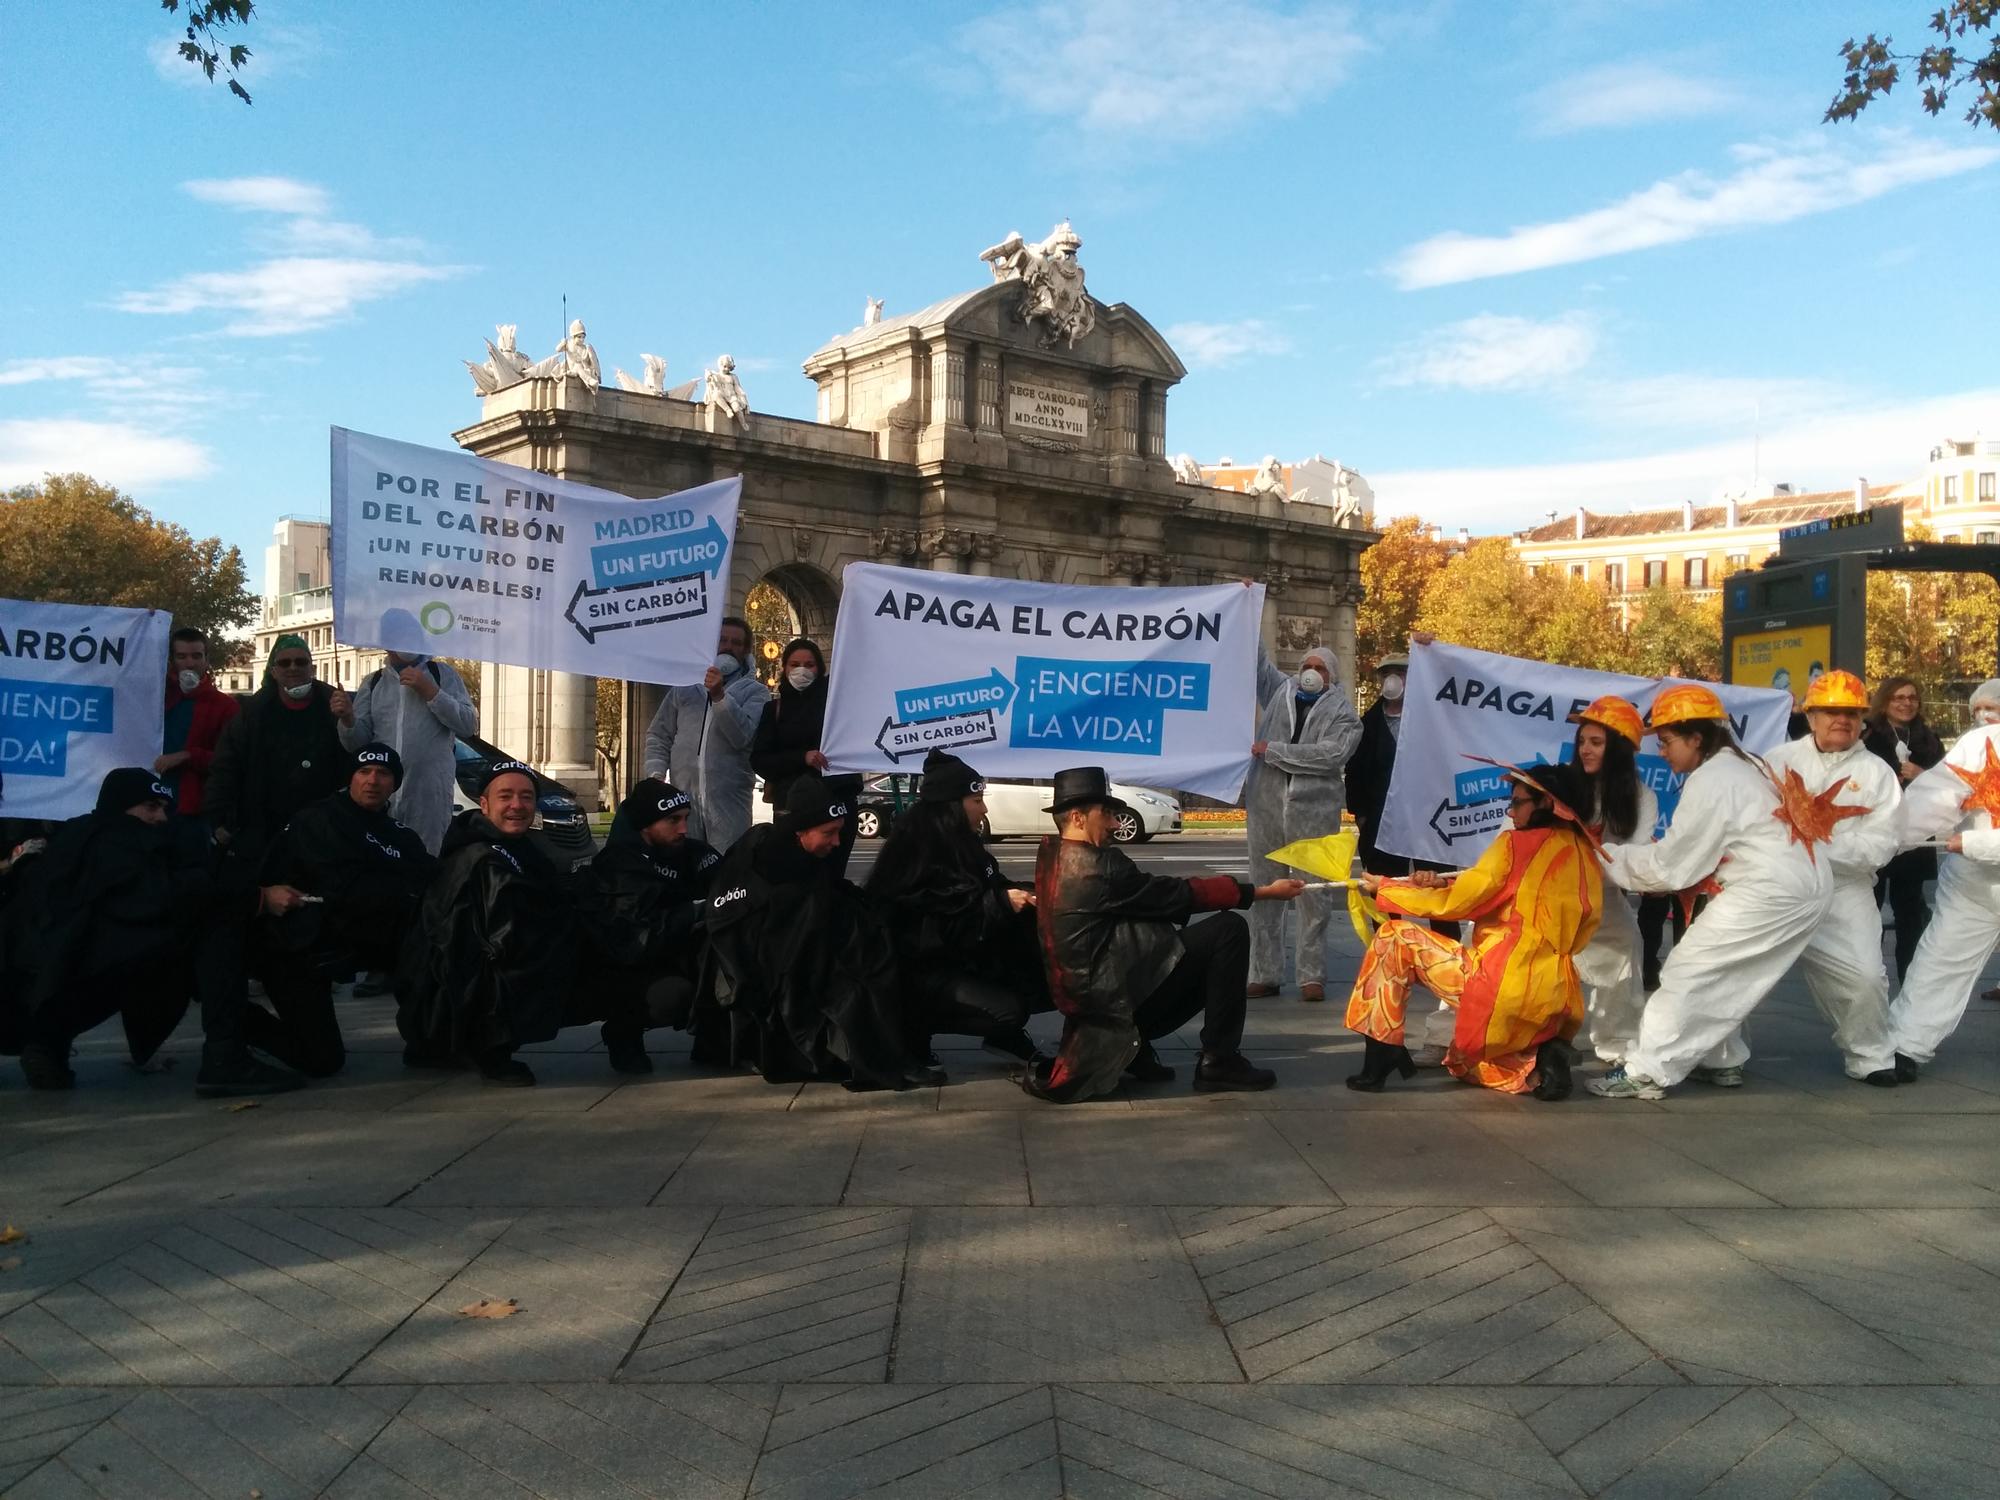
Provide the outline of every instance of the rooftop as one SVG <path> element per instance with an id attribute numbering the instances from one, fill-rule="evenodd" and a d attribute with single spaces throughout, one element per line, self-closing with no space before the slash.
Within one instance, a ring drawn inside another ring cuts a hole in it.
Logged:
<path id="1" fill-rule="evenodd" d="M 1583 507 L 1583 539 L 1730 529 L 1729 505 L 1694 506 L 1690 526 L 1684 506 L 1601 516 Z M 1849 511 L 1854 507 L 1855 491 L 1852 487 L 1843 490 L 1783 495 L 1736 503 L 1736 528 L 1762 528 L 1787 526 Z M 1524 542 L 1555 542 L 1579 539 L 1576 512 L 1516 534 Z M 1901 493 L 1902 484 L 1871 485 L 1866 493 L 1870 504 L 1905 504 L 1917 496 Z"/>

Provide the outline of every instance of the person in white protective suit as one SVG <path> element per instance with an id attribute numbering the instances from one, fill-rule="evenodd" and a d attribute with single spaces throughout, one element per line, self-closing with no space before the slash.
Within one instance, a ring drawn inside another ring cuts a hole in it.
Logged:
<path id="1" fill-rule="evenodd" d="M 1737 748 L 1722 704 L 1711 689 L 1695 684 L 1674 684 L 1657 694 L 1647 720 L 1670 767 L 1687 777 L 1665 837 L 1652 844 L 1606 845 L 1607 878 L 1627 890 L 1675 893 L 1706 883 L 1720 889 L 1667 958 L 1659 987 L 1646 1002 L 1638 1041 L 1622 1064 L 1588 1085 L 1592 1093 L 1611 1098 L 1658 1099 L 1702 1065 L 1731 1071 L 1708 1081 L 1741 1083 L 1740 1064 L 1716 1063 L 1717 1051 L 1804 952 L 1834 899 L 1831 860 L 1813 857 L 1810 828 L 1803 836 L 1766 767 Z"/>
<path id="2" fill-rule="evenodd" d="M 1587 779 L 1591 794 L 1588 806 L 1579 809 L 1602 844 L 1650 843 L 1659 821 L 1658 798 L 1637 772 L 1636 752 L 1645 732 L 1637 706 L 1620 697 L 1607 694 L 1567 717 L 1577 727 L 1571 761 Z M 1573 960 L 1585 992 L 1588 1043 L 1604 1062 L 1618 1064 L 1637 1042 L 1645 998 L 1641 985 L 1642 938 L 1631 902 L 1616 888 L 1606 890 L 1600 921 L 1587 947 Z"/>
<path id="3" fill-rule="evenodd" d="M 454 809 L 457 738 L 477 733 L 479 717 L 462 677 L 449 664 L 426 655 L 389 650 L 385 666 L 367 674 L 352 696 L 347 714 L 338 721 L 341 744 L 351 752 L 378 741 L 394 747 L 402 761 L 403 778 L 387 811 L 415 834 L 433 857 L 439 852 Z M 393 631 L 393 623 L 385 620 L 385 629 Z"/>
<path id="4" fill-rule="evenodd" d="M 1878 872 L 1898 850 L 1900 790 L 1897 774 L 1862 742 L 1862 722 L 1870 701 L 1861 679 L 1838 669 L 1825 672 L 1807 688 L 1802 705 L 1811 732 L 1782 746 L 1765 759 L 1779 779 L 1796 772 L 1804 792 L 1821 801 L 1820 822 L 1830 825 L 1830 845 L 1815 850 L 1821 862 L 1831 864 L 1834 876 L 1834 900 L 1802 956 L 1804 975 L 1815 1003 L 1831 1025 L 1849 1077 L 1883 1088 L 1897 1083 L 1888 1018 L 1888 986 L 1875 884 Z"/>
<path id="5" fill-rule="evenodd" d="M 1361 723 L 1335 672 L 1335 654 L 1323 645 L 1308 650 L 1295 677 L 1273 667 L 1260 645 L 1257 690 L 1260 712 L 1245 795 L 1252 884 L 1287 878 L 1288 870 L 1261 857 L 1295 839 L 1320 837 L 1337 831 L 1341 822 L 1345 765 L 1360 739 Z M 1323 1001 L 1325 932 L 1330 906 L 1329 891 L 1308 891 L 1298 899 L 1299 921 L 1296 966 L 1302 1001 Z M 1266 901 L 1251 911 L 1252 949 L 1247 996 L 1255 998 L 1278 994 L 1283 971 L 1283 904 Z"/>
<path id="6" fill-rule="evenodd" d="M 1984 965 L 2000 937 L 2000 763 L 2000 678 L 1982 683 L 1969 700 L 1975 725 L 1950 748 L 1943 761 L 1906 784 L 1899 823 L 1900 841 L 1904 847 L 1943 840 L 1932 914 L 1889 1012 L 1898 1080 L 1912 1083 L 1961 1021 Z"/>
<path id="7" fill-rule="evenodd" d="M 750 763 L 750 751 L 760 717 L 771 695 L 751 669 L 749 627 L 743 619 L 727 616 L 720 625 L 717 655 L 700 684 L 669 687 L 645 734 L 642 774 L 671 783 L 694 799 L 688 835 L 724 852 L 751 827 L 755 776 Z"/>

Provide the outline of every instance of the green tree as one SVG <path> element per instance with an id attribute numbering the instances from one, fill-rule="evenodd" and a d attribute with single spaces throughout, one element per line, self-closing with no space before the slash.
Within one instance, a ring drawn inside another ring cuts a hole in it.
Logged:
<path id="1" fill-rule="evenodd" d="M 19 486 L 0 495 L 0 597 L 155 609 L 170 612 L 177 626 L 198 627 L 217 643 L 249 624 L 257 616 L 258 598 L 247 589 L 241 552 L 213 537 L 198 540 L 180 526 L 158 520 L 129 497 L 82 474 L 48 475 L 38 484 Z"/>
<path id="2" fill-rule="evenodd" d="M 1451 547 L 1431 537 L 1417 517 L 1400 517 L 1388 523 L 1379 541 L 1365 551 L 1359 563 L 1364 596 L 1356 616 L 1356 653 L 1358 669 L 1365 675 L 1381 658 L 1404 649 L 1415 625 L 1426 587 L 1451 559 Z"/>
<path id="3" fill-rule="evenodd" d="M 184 23 L 184 36 L 177 49 L 178 54 L 213 83 L 220 68 L 227 76 L 227 88 L 247 105 L 252 99 L 236 75 L 249 61 L 252 53 L 246 45 L 228 43 L 218 35 L 231 26 L 246 26 L 254 13 L 254 0 L 162 0 L 162 8 Z"/>
<path id="4" fill-rule="evenodd" d="M 1598 585 L 1552 570 L 1533 575 L 1519 559 L 1509 538 L 1491 537 L 1474 542 L 1439 571 L 1426 586 L 1416 625 L 1447 643 L 1564 665 L 1615 670 L 1625 665 L 1626 645 L 1606 592 Z"/>
<path id="5" fill-rule="evenodd" d="M 1866 674 L 1871 683 L 1890 675 L 1908 675 L 1917 681 L 1934 720 L 1945 701 L 1963 696 L 1968 687 L 1994 674 L 1996 638 L 2000 638 L 2000 590 L 1990 578 L 1975 574 L 1870 571 L 1868 575 Z M 1929 526 L 1911 525 L 1906 539 L 1917 541 L 1936 540 Z"/>
<path id="6" fill-rule="evenodd" d="M 626 683 L 616 679 L 598 676 L 595 680 L 595 744 L 597 753 L 605 768 L 603 779 L 614 805 L 620 800 L 624 783 L 620 773 L 623 747 L 623 714 Z"/>
<path id="7" fill-rule="evenodd" d="M 1646 590 L 1640 617 L 1628 628 L 1629 670 L 1641 676 L 1677 676 L 1718 681 L 1721 676 L 1721 596 L 1701 600 L 1684 591 L 1661 586 Z"/>
<path id="8" fill-rule="evenodd" d="M 1893 36 L 1870 34 L 1859 42 L 1851 38 L 1839 49 L 1847 70 L 1840 90 L 1823 116 L 1829 123 L 1854 119 L 1879 96 L 1887 95 L 1902 78 L 1905 65 L 1913 65 L 1924 111 L 1934 116 L 1943 112 L 1953 91 L 1963 86 L 1973 92 L 1973 100 L 1963 116 L 1967 123 L 2000 129 L 2000 28 L 2000 0 L 1954 0 L 1931 15 L 1927 26 L 1939 38 L 1915 54 L 1893 52 Z"/>

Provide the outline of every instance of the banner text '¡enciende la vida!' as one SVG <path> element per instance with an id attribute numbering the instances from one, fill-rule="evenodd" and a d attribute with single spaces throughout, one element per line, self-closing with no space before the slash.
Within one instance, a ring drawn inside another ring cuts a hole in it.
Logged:
<path id="1" fill-rule="evenodd" d="M 886 590 L 872 615 L 913 623 L 945 625 L 966 630 L 980 630 L 1026 636 L 1122 642 L 1221 640 L 1221 613 L 1178 610 L 1163 614 L 1148 612 L 1109 612 L 1075 609 L 1053 613 L 1043 606 L 1015 605 L 1002 609 L 970 600 L 910 591 Z"/>

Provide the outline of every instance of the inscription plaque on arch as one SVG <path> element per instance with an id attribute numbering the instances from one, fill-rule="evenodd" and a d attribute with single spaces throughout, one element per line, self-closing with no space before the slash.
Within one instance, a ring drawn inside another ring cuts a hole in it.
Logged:
<path id="1" fill-rule="evenodd" d="M 1009 379 L 1007 383 L 1007 425 L 1048 437 L 1076 441 L 1087 437 L 1089 432 L 1090 398 L 1088 393 L 1037 382 Z"/>

